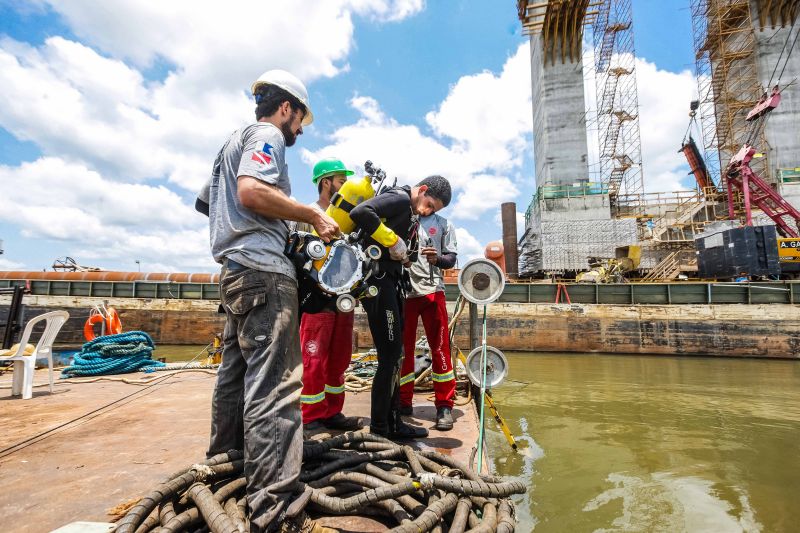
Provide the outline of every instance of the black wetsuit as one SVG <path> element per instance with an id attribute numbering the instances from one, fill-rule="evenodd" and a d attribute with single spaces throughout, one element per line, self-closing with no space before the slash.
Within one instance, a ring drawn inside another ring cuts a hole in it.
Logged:
<path id="1" fill-rule="evenodd" d="M 379 264 L 379 273 L 370 280 L 379 290 L 377 297 L 363 299 L 362 303 L 367 314 L 369 326 L 377 352 L 378 368 L 373 381 L 371 401 L 371 430 L 385 434 L 393 432 L 395 420 L 399 420 L 399 380 L 403 354 L 403 325 L 404 279 L 407 275 L 399 262 L 391 259 L 387 248 L 367 236 L 366 245 L 375 244 L 381 248 L 382 254 Z M 356 206 L 350 213 L 351 218 L 365 235 L 372 235 L 382 222 L 404 240 L 410 250 L 415 249 L 417 217 L 413 216 L 409 186 L 392 188 Z"/>

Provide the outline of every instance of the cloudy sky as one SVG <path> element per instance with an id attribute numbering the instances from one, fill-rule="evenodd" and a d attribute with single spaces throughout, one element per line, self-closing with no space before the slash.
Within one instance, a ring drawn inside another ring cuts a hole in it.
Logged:
<path id="1" fill-rule="evenodd" d="M 456 224 L 462 260 L 480 254 L 486 242 L 500 238 L 499 203 L 512 200 L 523 213 L 534 191 L 529 44 L 521 32 L 514 2 L 395 0 L 256 1 L 230 0 L 225 3 L 56 0 L 0 0 L 0 238 L 5 242 L 0 269 L 45 269 L 62 256 L 109 269 L 148 271 L 209 271 L 216 268 L 208 252 L 207 220 L 193 210 L 194 196 L 208 175 L 214 156 L 230 132 L 254 119 L 248 87 L 265 70 L 282 67 L 297 74 L 308 85 L 315 121 L 287 154 L 295 198 L 308 203 L 317 196 L 309 178 L 316 158 L 336 155 L 355 168 L 370 158 L 403 184 L 437 172 L 449 177 L 455 188 L 454 202 L 442 213 Z M 688 0 L 633 1 L 645 187 L 652 191 L 691 187 L 679 146 L 687 125 L 688 102 L 696 97 Z"/>

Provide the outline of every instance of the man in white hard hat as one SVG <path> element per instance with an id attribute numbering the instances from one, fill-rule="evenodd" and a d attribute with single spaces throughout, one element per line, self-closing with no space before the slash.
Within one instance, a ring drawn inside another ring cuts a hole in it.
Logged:
<path id="1" fill-rule="evenodd" d="M 323 240 L 328 241 L 340 232 L 336 222 L 321 211 L 292 200 L 284 150 L 293 144 L 313 118 L 305 86 L 289 72 L 272 70 L 263 74 L 251 87 L 256 103 L 256 122 L 233 132 L 218 153 L 207 190 L 211 248 L 214 259 L 221 264 L 220 297 L 226 316 L 222 361 L 213 396 L 209 457 L 233 449 L 243 449 L 251 531 L 334 531 L 314 524 L 301 512 L 288 517 L 289 503 L 295 498 L 302 457 L 302 427 L 300 406 L 302 363 L 299 340 L 297 283 L 294 266 L 284 254 L 289 221 L 310 223 Z"/>

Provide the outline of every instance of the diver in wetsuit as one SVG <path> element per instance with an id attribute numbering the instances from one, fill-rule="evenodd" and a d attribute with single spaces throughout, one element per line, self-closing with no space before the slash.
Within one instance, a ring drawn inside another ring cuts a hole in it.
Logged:
<path id="1" fill-rule="evenodd" d="M 399 385 L 400 371 L 403 358 L 403 323 L 404 280 L 408 279 L 403 268 L 409 266 L 416 257 L 417 230 L 420 216 L 428 216 L 447 206 L 451 198 L 451 188 L 449 182 L 441 176 L 436 175 L 425 178 L 413 187 L 405 186 L 393 187 L 354 207 L 350 213 L 350 217 L 364 235 L 368 235 L 365 245 L 376 244 L 383 252 L 378 264 L 378 273 L 370 279 L 379 291 L 377 296 L 362 300 L 377 353 L 378 368 L 373 381 L 371 403 L 371 432 L 393 439 L 421 438 L 427 436 L 427 430 L 405 424 L 401 419 L 399 411 Z"/>

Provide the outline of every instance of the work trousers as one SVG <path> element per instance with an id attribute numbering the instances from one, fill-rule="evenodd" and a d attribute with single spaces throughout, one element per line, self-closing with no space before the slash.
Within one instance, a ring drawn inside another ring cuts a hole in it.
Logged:
<path id="1" fill-rule="evenodd" d="M 417 324 L 421 316 L 432 359 L 432 372 L 431 377 L 434 385 L 435 401 L 436 407 L 453 407 L 456 385 L 452 362 L 449 338 L 448 319 L 444 292 L 438 291 L 432 294 L 418 297 L 407 298 L 404 304 L 404 331 L 403 336 L 405 352 L 400 381 L 400 404 L 406 406 L 412 406 L 415 375 L 414 366 Z"/>
<path id="2" fill-rule="evenodd" d="M 298 325 L 298 299 L 296 282 L 288 276 L 244 268 L 230 269 L 223 266 L 220 282 L 221 301 L 226 313 L 222 361 L 218 374 L 212 401 L 211 436 L 208 457 L 234 449 L 244 449 L 244 471 L 247 481 L 247 498 L 250 511 L 251 532 L 276 530 L 295 491 L 302 461 L 302 431 L 300 401 L 302 370 Z"/>
<path id="3" fill-rule="evenodd" d="M 344 313 L 326 311 L 312 314 L 304 313 L 301 320 L 300 332 L 303 366 L 302 412 L 303 422 L 307 424 L 314 421 L 331 417 L 341 412 L 344 404 L 344 374 L 350 364 L 352 356 L 352 337 L 354 317 L 354 312 Z"/>
<path id="4" fill-rule="evenodd" d="M 371 279 L 371 283 L 379 289 L 376 297 L 362 299 L 362 304 L 366 312 L 371 333 L 377 353 L 378 365 L 371 391 L 371 427 L 383 430 L 389 429 L 390 421 L 394 420 L 395 414 L 399 407 L 399 377 L 403 354 L 402 327 L 403 317 L 402 313 L 403 303 L 398 279 L 391 274 L 383 273 Z"/>

